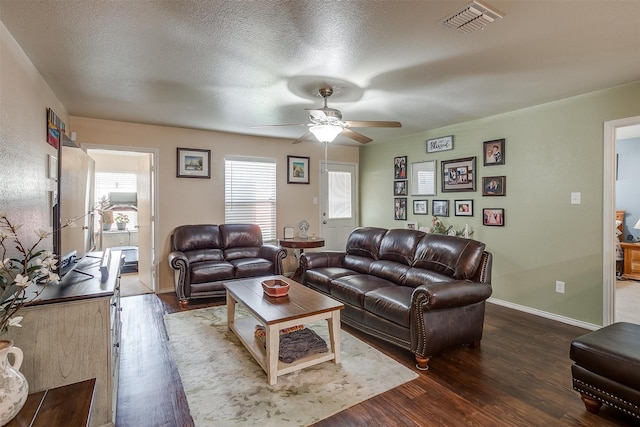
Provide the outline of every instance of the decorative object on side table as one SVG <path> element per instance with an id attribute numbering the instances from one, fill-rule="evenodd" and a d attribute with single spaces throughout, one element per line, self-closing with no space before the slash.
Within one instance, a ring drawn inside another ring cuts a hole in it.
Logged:
<path id="1" fill-rule="evenodd" d="M 299 237 L 304 239 L 309 237 L 308 236 L 308 231 L 310 227 L 309 223 L 306 219 L 302 219 L 298 224 L 299 233 Z"/>
<path id="2" fill-rule="evenodd" d="M 27 301 L 26 288 L 38 280 L 44 283 L 59 281 L 59 276 L 54 272 L 57 261 L 53 253 L 37 248 L 51 233 L 39 229 L 36 234 L 37 238 L 34 244 L 30 246 L 24 244 L 17 234 L 21 226 L 15 225 L 7 218 L 6 214 L 0 213 L 0 286 L 1 290 L 0 301 L 0 335 L 7 331 L 10 326 L 19 327 L 22 317 L 17 315 L 19 311 Z M 0 425 L 4 425 L 16 416 L 26 401 L 28 393 L 28 385 L 23 375 L 18 371 L 22 362 L 22 351 L 13 345 L 13 341 L 4 340 L 0 342 L 0 395 L 4 396 L 0 401 Z M 9 364 L 6 356 L 11 353 L 14 357 L 14 365 Z M 35 292 L 36 297 L 42 292 L 43 288 Z M 15 251 L 9 252 L 8 246 Z"/>

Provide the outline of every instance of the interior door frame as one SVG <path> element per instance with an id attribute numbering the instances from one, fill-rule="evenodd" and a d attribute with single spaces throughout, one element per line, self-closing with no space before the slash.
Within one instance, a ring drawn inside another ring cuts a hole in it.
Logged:
<path id="1" fill-rule="evenodd" d="M 636 125 L 640 125 L 640 116 L 632 117 L 604 122 L 604 131 L 603 190 L 603 327 L 612 324 L 615 319 L 615 259 L 614 230 L 615 218 L 616 182 L 615 178 L 616 162 L 616 132 L 618 128 Z"/>
<path id="2" fill-rule="evenodd" d="M 324 180 L 323 175 L 327 169 L 327 171 L 331 169 L 331 165 L 337 165 L 353 167 L 354 171 L 354 186 L 353 199 L 354 197 L 353 210 L 354 226 L 356 227 L 360 224 L 359 219 L 359 165 L 355 162 L 345 162 L 326 160 L 319 160 L 319 192 L 321 200 L 318 204 L 319 229 L 322 235 L 324 231 L 323 220 L 323 208 L 328 202 L 328 200 L 323 200 L 325 192 L 324 189 Z"/>
<path id="3" fill-rule="evenodd" d="M 94 144 L 86 143 L 81 145 L 83 149 L 87 150 L 91 149 L 117 151 L 145 153 L 151 154 L 152 158 L 151 178 L 152 180 L 151 186 L 152 208 L 153 215 L 150 219 L 152 226 L 151 236 L 153 240 L 152 247 L 151 280 L 152 278 L 151 288 L 154 293 L 158 293 L 159 289 L 158 282 L 159 255 L 158 253 L 159 249 L 158 245 L 159 241 L 159 237 L 158 232 L 159 228 L 159 203 L 157 194 L 159 194 L 158 187 L 158 167 L 159 149 L 155 148 Z"/>

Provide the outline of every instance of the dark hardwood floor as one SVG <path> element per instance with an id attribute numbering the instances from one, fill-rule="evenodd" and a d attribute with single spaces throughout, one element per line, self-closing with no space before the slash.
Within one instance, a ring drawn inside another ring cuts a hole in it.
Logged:
<path id="1" fill-rule="evenodd" d="M 428 372 L 417 371 L 411 354 L 347 327 L 342 328 L 421 374 L 419 378 L 348 409 L 316 424 L 315 427 L 358 426 L 639 426 L 640 422 L 605 405 L 598 416 L 586 412 L 577 392 L 572 391 L 570 369 L 569 348 L 571 340 L 587 332 L 583 329 L 488 303 L 482 345 L 478 348 L 458 348 L 433 358 Z M 162 315 L 180 310 L 175 294 L 149 295 L 123 297 L 120 373 L 116 426 L 120 427 L 193 426 L 179 376 L 171 356 Z M 188 306 L 193 309 L 222 304 L 222 300 L 212 300 Z"/>

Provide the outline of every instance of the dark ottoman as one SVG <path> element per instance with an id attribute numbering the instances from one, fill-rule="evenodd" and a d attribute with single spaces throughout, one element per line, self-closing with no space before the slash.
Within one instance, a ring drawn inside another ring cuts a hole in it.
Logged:
<path id="1" fill-rule="evenodd" d="M 593 413 L 598 413 L 600 406 L 604 403 L 640 419 L 640 325 L 623 322 L 618 322 L 582 336 L 571 342 L 570 357 L 574 362 L 572 366 L 573 389 L 581 393 L 581 398 L 587 410 Z"/>

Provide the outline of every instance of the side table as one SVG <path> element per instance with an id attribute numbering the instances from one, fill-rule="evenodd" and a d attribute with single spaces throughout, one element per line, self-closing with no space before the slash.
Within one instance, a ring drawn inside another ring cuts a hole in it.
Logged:
<path id="1" fill-rule="evenodd" d="M 279 241 L 279 245 L 285 248 L 292 249 L 299 249 L 301 256 L 305 249 L 316 248 L 322 247 L 326 244 L 324 238 L 319 237 L 305 238 L 301 238 L 298 237 L 294 238 L 280 239 Z M 302 270 L 300 264 L 300 260 L 298 257 L 298 264 L 296 270 L 291 278 L 297 281 L 301 278 L 302 274 Z"/>

